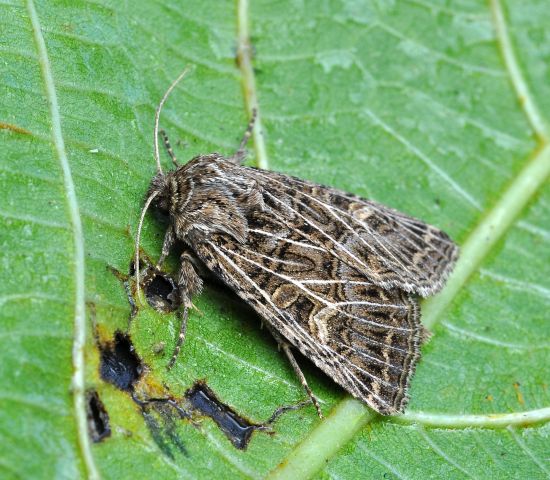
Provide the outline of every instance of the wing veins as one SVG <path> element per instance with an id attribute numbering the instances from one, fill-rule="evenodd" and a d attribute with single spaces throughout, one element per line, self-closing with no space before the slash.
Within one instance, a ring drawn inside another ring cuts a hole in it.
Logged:
<path id="1" fill-rule="evenodd" d="M 347 301 L 343 302 L 338 302 L 333 304 L 337 306 L 356 305 L 378 306 L 381 307 L 389 307 L 394 308 L 399 310 L 403 310 L 406 308 L 405 307 L 401 305 L 387 304 L 382 304 L 373 302 L 363 301 Z"/>
<path id="2" fill-rule="evenodd" d="M 366 207 L 371 208 L 383 216 L 386 221 L 388 217 L 393 219 L 413 236 L 425 244 L 429 246 L 443 257 L 446 257 L 445 253 L 429 244 L 416 232 L 415 232 L 407 225 L 412 225 L 415 220 L 410 217 L 391 211 L 389 212 L 382 209 L 374 203 L 366 202 L 358 197 L 356 198 L 345 195 L 323 186 L 329 192 L 352 202 L 359 203 Z M 349 218 L 353 221 L 369 231 L 374 238 L 381 236 L 376 233 L 372 233 L 373 231 L 369 226 L 353 216 L 348 212 L 336 206 L 330 205 L 319 199 L 303 192 L 298 193 L 317 202 L 330 211 L 334 210 Z M 410 238 L 404 235 L 397 229 L 396 233 L 414 247 L 418 248 L 415 244 L 411 242 Z M 292 177 L 295 182 L 310 187 L 316 186 Z M 438 239 L 450 245 L 455 245 L 451 240 L 443 238 Z M 332 216 L 342 221 L 351 231 L 355 230 L 331 212 Z M 289 187 L 279 180 L 275 179 L 273 180 L 287 188 Z M 264 174 L 263 177 L 271 180 L 271 177 Z M 406 268 L 401 264 L 402 268 Z"/>
<path id="3" fill-rule="evenodd" d="M 288 260 L 284 260 L 279 258 L 273 257 L 267 256 L 269 255 L 262 254 L 258 252 L 253 252 L 257 255 L 263 258 L 267 259 L 271 261 L 293 266 L 304 267 L 308 267 L 302 263 L 292 261 Z M 249 251 L 251 250 L 245 248 L 243 248 Z"/>
<path id="4" fill-rule="evenodd" d="M 355 330 L 353 330 L 354 335 L 355 335 L 368 342 L 376 345 L 391 349 L 392 350 L 398 351 L 407 355 L 410 353 L 406 350 L 386 343 L 379 342 L 371 338 L 366 336 Z"/>
<path id="5" fill-rule="evenodd" d="M 325 308 L 333 309 L 340 313 L 361 323 L 381 327 L 398 331 L 410 332 L 414 330 L 413 329 L 401 327 L 397 327 L 390 325 L 384 324 L 380 324 L 352 314 L 348 312 L 344 312 L 340 310 L 334 308 L 333 306 Z"/>
<path id="6" fill-rule="evenodd" d="M 337 220 L 349 231 L 353 233 L 372 254 L 378 255 L 379 253 L 374 250 L 372 246 L 359 235 L 356 232 L 352 227 L 334 212 L 337 211 L 349 218 L 369 232 L 374 241 L 405 271 L 409 271 L 409 269 L 393 252 L 388 249 L 384 243 L 380 240 L 381 236 L 377 233 L 367 224 L 360 221 L 345 211 L 326 203 L 315 197 L 303 192 L 299 192 L 299 194 L 315 202 L 327 211 L 331 216 Z M 289 187 L 275 178 L 274 181 L 287 188 Z M 297 201 L 304 207 L 308 208 L 310 207 L 298 199 Z M 405 239 L 410 242 L 410 241 L 406 236 L 399 234 Z M 429 278 L 424 277 L 426 281 Z M 411 231 L 406 227 L 408 231 Z"/>
<path id="7" fill-rule="evenodd" d="M 305 181 L 296 177 L 292 177 L 292 179 L 295 183 L 312 188 L 317 187 L 323 187 L 326 191 L 352 202 L 358 203 L 370 208 L 387 217 L 398 218 L 398 223 L 402 223 L 410 225 L 415 225 L 417 224 L 412 222 L 418 222 L 424 225 L 426 224 L 401 212 L 391 209 L 386 210 L 380 207 L 376 202 L 372 202 L 357 196 L 353 196 L 349 195 L 344 192 L 320 185 Z M 356 221 L 360 221 L 344 210 L 342 210 L 338 207 L 333 207 L 349 216 Z M 449 239 L 441 238 L 440 240 L 450 245 L 454 246 L 454 242 Z M 282 176 L 274 172 L 268 172 L 274 176 Z M 265 178 L 271 179 L 272 178 L 264 173 Z M 423 239 L 414 232 L 412 232 L 421 240 Z M 285 184 L 279 180 L 279 183 Z"/>
<path id="8" fill-rule="evenodd" d="M 375 362 L 392 368 L 398 370 L 402 372 L 403 368 L 398 365 L 392 364 L 382 360 L 376 357 L 369 355 L 364 349 L 356 348 L 339 341 L 333 341 L 336 343 L 347 349 L 357 352 L 362 356 L 371 360 Z M 394 390 L 394 385 L 380 378 L 373 374 L 373 378 L 376 378 L 380 380 L 385 384 L 392 387 Z"/>
<path id="9" fill-rule="evenodd" d="M 212 242 L 208 242 L 209 245 L 217 251 L 219 255 L 227 260 L 233 267 L 237 273 L 241 274 L 256 290 L 260 292 L 264 298 L 273 308 L 278 314 L 281 319 L 290 320 L 290 323 L 294 324 L 297 332 L 303 332 L 302 335 L 297 336 L 308 344 L 308 338 L 310 337 L 300 324 L 290 315 L 286 315 L 273 303 L 269 294 L 262 289 L 237 265 L 214 244 Z M 225 248 L 224 250 L 228 252 Z"/>
<path id="10" fill-rule="evenodd" d="M 352 281 L 340 280 L 324 280 L 308 279 L 306 280 L 302 280 L 300 281 L 304 284 L 343 284 L 352 285 L 373 286 L 377 286 L 377 285 L 371 282 Z"/>
<path id="11" fill-rule="evenodd" d="M 282 241 L 294 244 L 308 248 L 323 251 L 327 251 L 321 247 L 312 244 L 308 244 L 300 242 L 286 238 L 277 236 L 259 229 L 249 229 L 250 232 L 254 232 L 257 233 L 277 239 L 278 241 Z"/>
<path id="12" fill-rule="evenodd" d="M 239 273 L 257 290 L 258 290 L 279 315 L 279 317 L 286 320 L 295 325 L 295 332 L 298 333 L 297 337 L 303 340 L 305 344 L 309 345 L 312 351 L 316 351 L 320 346 L 326 354 L 335 355 L 343 360 L 341 371 L 334 373 L 345 375 L 348 380 L 347 385 L 352 388 L 356 392 L 358 397 L 364 397 L 364 394 L 358 389 L 356 384 L 359 383 L 363 388 L 367 392 L 375 398 L 380 404 L 391 407 L 389 403 L 366 386 L 364 382 L 351 371 L 348 365 L 367 376 L 379 380 L 383 380 L 378 377 L 352 363 L 349 359 L 335 351 L 326 345 L 312 342 L 311 337 L 291 315 L 285 315 L 272 302 L 269 295 L 262 289 L 226 255 L 220 249 L 230 254 L 234 253 L 223 247 L 219 247 L 209 241 L 207 243 L 232 265 L 235 270 Z M 393 328 L 398 329 L 398 327 L 392 327 L 385 325 L 379 325 L 388 328 Z M 348 314 L 344 312 L 339 312 L 345 315 Z M 241 256 L 245 260 L 249 259 Z"/>
<path id="13" fill-rule="evenodd" d="M 269 192 L 265 191 L 269 196 L 278 203 L 281 204 L 293 212 L 298 216 L 302 218 L 306 223 L 318 231 L 324 236 L 333 242 L 333 244 L 340 248 L 342 250 L 359 264 L 363 266 L 368 272 L 370 269 L 364 262 L 349 251 L 342 245 L 329 235 L 316 225 L 312 223 L 305 217 L 290 206 L 281 201 L 274 196 Z M 297 232 L 302 236 L 310 240 L 304 233 L 296 229 L 292 230 Z M 325 250 L 331 253 L 338 258 L 339 258 L 331 248 L 330 250 Z"/>
<path id="14" fill-rule="evenodd" d="M 404 328 L 391 325 L 383 324 L 350 314 L 337 308 L 338 304 L 332 303 L 325 300 L 324 298 L 320 297 L 308 289 L 297 280 L 274 271 L 238 253 L 232 251 L 222 246 L 221 248 L 227 253 L 235 255 L 252 264 L 296 286 L 308 295 L 322 303 L 327 308 L 335 310 L 339 313 L 352 318 L 358 319 L 362 322 L 371 325 L 401 331 L 411 331 L 411 329 Z M 384 304 L 380 304 L 372 303 L 371 306 L 387 306 Z M 244 248 L 244 250 L 254 254 L 251 250 Z"/>

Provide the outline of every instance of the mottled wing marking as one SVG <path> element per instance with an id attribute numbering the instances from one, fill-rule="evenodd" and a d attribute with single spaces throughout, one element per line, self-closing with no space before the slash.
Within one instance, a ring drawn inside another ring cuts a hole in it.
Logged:
<path id="1" fill-rule="evenodd" d="M 341 247 L 327 239 L 320 241 L 312 235 L 321 235 L 314 225 L 303 228 L 288 221 L 287 212 L 281 207 L 275 210 L 274 198 L 266 191 L 264 201 L 272 206 L 270 211 L 255 213 L 248 218 L 248 237 L 245 243 L 240 243 L 225 234 L 214 234 L 207 240 L 194 245 L 195 251 L 211 270 L 233 289 L 282 335 L 338 383 L 381 413 L 389 414 L 401 411 L 406 403 L 409 380 L 419 355 L 421 329 L 416 302 L 406 293 L 398 289 L 389 291 L 375 284 L 359 270 L 349 256 L 343 261 Z M 309 211 L 309 217 L 318 214 Z"/>
<path id="2" fill-rule="evenodd" d="M 262 180 L 261 184 L 265 191 L 264 198 L 273 210 L 283 210 L 289 216 L 286 220 L 294 222 L 303 227 L 304 237 L 315 237 L 314 245 L 319 240 L 326 249 L 344 261 L 355 263 L 370 281 L 385 288 L 395 287 L 424 296 L 432 294 L 441 288 L 452 269 L 458 254 L 458 248 L 445 233 L 432 226 L 377 203 L 330 188 L 273 172 L 253 170 L 254 177 Z"/>

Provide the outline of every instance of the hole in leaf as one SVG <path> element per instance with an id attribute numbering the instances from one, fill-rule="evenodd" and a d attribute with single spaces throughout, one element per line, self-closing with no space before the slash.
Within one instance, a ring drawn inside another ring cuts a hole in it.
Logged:
<path id="1" fill-rule="evenodd" d="M 209 387 L 203 382 L 198 382 L 194 383 L 193 387 L 186 392 L 186 397 L 190 404 L 193 410 L 200 414 L 210 417 L 219 427 L 235 447 L 242 450 L 246 449 L 252 434 L 256 430 L 266 430 L 265 426 L 252 423 L 239 415 L 227 405 L 220 401 Z"/>
<path id="2" fill-rule="evenodd" d="M 149 273 L 144 280 L 143 284 L 146 298 L 149 305 L 157 310 L 165 312 L 170 312 L 178 309 L 179 303 L 178 288 L 174 279 L 170 276 L 161 272 L 152 272 L 149 276 Z"/>
<path id="3" fill-rule="evenodd" d="M 135 352 L 133 345 L 129 337 L 121 332 L 116 332 L 114 341 L 100 346 L 101 350 L 100 375 L 102 379 L 114 385 L 121 390 L 131 391 L 135 382 L 139 379 L 142 373 L 143 369 L 141 361 Z"/>
<path id="4" fill-rule="evenodd" d="M 87 399 L 86 404 L 88 428 L 90 437 L 95 444 L 101 441 L 105 438 L 111 435 L 111 431 L 109 423 L 109 416 L 96 390 L 91 390 L 87 392 Z"/>

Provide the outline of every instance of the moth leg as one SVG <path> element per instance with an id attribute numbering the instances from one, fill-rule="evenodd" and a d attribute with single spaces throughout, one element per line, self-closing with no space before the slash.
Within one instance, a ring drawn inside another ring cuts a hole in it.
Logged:
<path id="1" fill-rule="evenodd" d="M 176 344 L 172 355 L 167 367 L 168 371 L 172 368 L 178 356 L 185 339 L 186 330 L 188 318 L 188 312 L 190 308 L 195 308 L 191 300 L 192 296 L 200 292 L 203 284 L 202 280 L 196 272 L 193 261 L 194 257 L 191 251 L 185 250 L 180 257 L 180 268 L 177 281 L 179 289 L 179 293 L 183 307 L 183 311 L 181 315 L 181 319 L 180 328 Z"/>
<path id="2" fill-rule="evenodd" d="M 180 256 L 180 270 L 179 270 L 177 282 L 179 289 L 181 300 L 183 305 L 189 308 L 195 308 L 192 303 L 191 298 L 202 290 L 203 282 L 199 275 L 197 273 L 195 267 L 195 257 L 192 251 L 185 249 Z"/>
<path id="3" fill-rule="evenodd" d="M 163 139 L 163 142 L 169 156 L 176 167 L 176 168 L 179 167 L 177 160 L 166 133 L 164 130 L 160 130 L 159 132 Z"/>
<path id="4" fill-rule="evenodd" d="M 308 384 L 306 379 L 297 362 L 291 350 L 291 346 L 283 337 L 267 324 L 266 325 L 268 329 L 278 343 L 279 349 L 283 350 L 291 364 L 299 380 L 317 411 L 318 416 L 322 419 L 324 418 L 318 400 L 313 393 Z"/>
<path id="5" fill-rule="evenodd" d="M 188 317 L 188 307 L 184 305 L 183 312 L 181 315 L 181 319 L 180 328 L 176 345 L 173 352 L 170 360 L 166 367 L 169 371 L 173 366 L 178 356 L 186 336 L 186 332 Z M 179 309 L 178 312 L 182 312 Z"/>
<path id="6" fill-rule="evenodd" d="M 176 239 L 174 230 L 171 224 L 167 229 L 165 235 L 162 248 L 161 254 L 157 262 L 155 269 L 160 270 L 165 260 L 174 244 Z"/>
<path id="7" fill-rule="evenodd" d="M 284 342 L 279 344 L 280 348 L 284 351 L 294 370 L 299 379 L 307 394 L 310 398 L 317 411 L 319 418 L 324 419 L 318 400 L 315 396 L 310 388 L 304 375 L 295 359 L 293 354 L 288 343 Z"/>
<path id="8" fill-rule="evenodd" d="M 241 164 L 245 160 L 246 152 L 245 148 L 252 134 L 257 115 L 257 110 L 253 108 L 252 112 L 252 116 L 250 120 L 246 130 L 241 141 L 239 148 L 233 156 L 229 157 L 229 160 L 237 164 Z"/>

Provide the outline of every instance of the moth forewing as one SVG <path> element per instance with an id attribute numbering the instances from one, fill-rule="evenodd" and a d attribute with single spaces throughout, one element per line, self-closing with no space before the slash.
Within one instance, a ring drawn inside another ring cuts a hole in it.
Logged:
<path id="1" fill-rule="evenodd" d="M 165 174 L 160 170 L 151 183 L 148 195 L 152 205 L 167 212 L 171 219 L 160 258 L 165 259 L 175 240 L 188 246 L 182 256 L 178 280 L 182 304 L 187 310 L 194 294 L 200 291 L 201 281 L 195 269 L 194 256 L 253 308 L 265 321 L 295 366 L 288 344 L 296 348 L 350 393 L 382 414 L 400 413 L 406 405 L 410 380 L 420 355 L 420 344 L 424 336 L 418 303 L 412 295 L 429 295 L 440 289 L 451 271 L 458 253 L 457 247 L 445 233 L 418 220 L 379 204 L 338 190 L 282 174 L 242 166 L 244 147 L 252 130 L 253 118 L 237 153 L 228 158 L 218 154 L 201 155 Z M 303 373 L 299 377 L 309 393 Z"/>
<path id="2" fill-rule="evenodd" d="M 302 228 L 289 221 L 289 212 L 284 209 L 276 210 L 270 207 L 247 218 L 249 225 L 247 242 L 243 244 L 219 234 L 212 235 L 208 240 L 197 245 L 196 254 L 242 298 L 254 307 L 270 326 L 348 391 L 382 413 L 398 413 L 406 402 L 409 380 L 419 355 L 420 341 L 422 333 L 417 302 L 407 293 L 398 289 L 387 290 L 371 282 L 358 268 L 343 261 L 333 252 L 315 240 L 309 228 Z M 283 193 L 270 191 L 272 195 L 284 198 Z"/>

